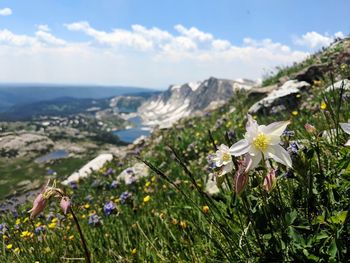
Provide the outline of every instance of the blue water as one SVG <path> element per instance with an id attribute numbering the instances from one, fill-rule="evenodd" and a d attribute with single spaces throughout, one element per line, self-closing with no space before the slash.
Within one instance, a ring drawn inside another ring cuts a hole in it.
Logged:
<path id="1" fill-rule="evenodd" d="M 63 150 L 58 150 L 54 151 L 38 158 L 34 160 L 36 161 L 34 162 L 41 163 L 45 163 L 52 160 L 56 160 L 68 157 L 69 153 L 67 151 Z"/>
<path id="2" fill-rule="evenodd" d="M 150 130 L 143 130 L 144 126 L 142 126 L 142 122 L 141 118 L 137 116 L 138 117 L 130 118 L 129 121 L 132 122 L 135 126 L 134 128 L 126 129 L 121 130 L 113 131 L 113 134 L 117 135 L 120 140 L 124 142 L 131 143 L 141 136 L 147 136 L 150 134 Z"/>

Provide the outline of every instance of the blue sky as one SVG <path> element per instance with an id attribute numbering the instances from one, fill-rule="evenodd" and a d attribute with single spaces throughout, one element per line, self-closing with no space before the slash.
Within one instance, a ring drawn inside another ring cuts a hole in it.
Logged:
<path id="1" fill-rule="evenodd" d="M 238 78 L 247 78 L 258 79 L 275 66 L 286 65 L 304 58 L 310 53 L 330 43 L 336 36 L 342 37 L 350 33 L 350 23 L 347 18 L 350 7 L 350 2 L 343 0 L 295 1 L 267 0 L 243 1 L 215 0 L 140 1 L 82 0 L 0 0 L 0 73 L 0 82 L 36 82 L 146 86 L 155 87 L 165 87 L 170 84 L 204 79 L 213 76 L 233 79 Z"/>

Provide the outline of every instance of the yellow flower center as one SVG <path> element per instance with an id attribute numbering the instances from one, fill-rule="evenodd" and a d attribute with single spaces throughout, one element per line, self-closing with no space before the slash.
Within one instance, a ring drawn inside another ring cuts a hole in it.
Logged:
<path id="1" fill-rule="evenodd" d="M 223 152 L 222 159 L 224 162 L 227 162 L 231 160 L 231 158 L 230 154 L 225 152 L 224 154 Z"/>
<path id="2" fill-rule="evenodd" d="M 253 144 L 255 147 L 257 149 L 263 152 L 264 151 L 266 150 L 269 144 L 270 140 L 264 133 L 259 133 L 259 135 L 254 139 Z"/>

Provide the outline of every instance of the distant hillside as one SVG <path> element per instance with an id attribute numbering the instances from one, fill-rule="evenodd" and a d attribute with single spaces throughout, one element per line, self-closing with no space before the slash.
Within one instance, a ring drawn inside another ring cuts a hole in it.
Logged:
<path id="1" fill-rule="evenodd" d="M 17 104 L 7 109 L 0 113 L 0 121 L 28 121 L 41 116 L 57 116 L 64 117 L 75 114 L 102 111 L 106 109 L 114 110 L 120 112 L 135 112 L 140 105 L 149 97 L 158 93 L 146 92 L 140 93 L 135 93 L 135 96 L 119 96 L 111 98 L 94 99 L 84 98 L 61 97 L 54 99 L 23 104 Z"/>
<path id="2" fill-rule="evenodd" d="M 57 85 L 29 84 L 0 84 L 0 111 L 4 111 L 12 106 L 20 104 L 29 104 L 34 102 L 51 100 L 64 97 L 98 99 L 112 97 L 122 95 L 140 95 L 144 96 L 148 93 L 152 94 L 155 90 L 136 87 L 123 87 L 115 86 L 117 87 L 95 86 Z"/>

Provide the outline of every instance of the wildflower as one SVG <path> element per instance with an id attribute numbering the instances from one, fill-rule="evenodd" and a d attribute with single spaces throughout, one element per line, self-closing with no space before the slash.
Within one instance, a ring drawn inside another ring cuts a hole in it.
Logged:
<path id="1" fill-rule="evenodd" d="M 98 226 L 102 224 L 101 218 L 96 214 L 91 215 L 89 217 L 88 224 L 94 226 Z"/>
<path id="2" fill-rule="evenodd" d="M 320 107 L 323 111 L 324 110 L 327 108 L 327 104 L 323 101 L 322 100 Z"/>
<path id="3" fill-rule="evenodd" d="M 123 192 L 120 196 L 120 200 L 121 204 L 124 204 L 126 201 L 131 195 L 128 191 Z"/>
<path id="4" fill-rule="evenodd" d="M 132 249 L 131 253 L 133 256 L 137 254 L 137 249 L 135 248 L 133 249 Z"/>
<path id="5" fill-rule="evenodd" d="M 271 169 L 268 173 L 267 177 L 266 175 L 263 182 L 263 187 L 265 191 L 269 192 L 273 189 L 276 184 L 277 179 L 275 174 L 275 170 L 273 169 Z"/>
<path id="6" fill-rule="evenodd" d="M 143 202 L 146 203 L 150 201 L 151 198 L 148 194 L 145 198 L 144 196 Z"/>
<path id="7" fill-rule="evenodd" d="M 293 111 L 290 113 L 294 116 L 297 116 L 299 114 L 298 111 Z"/>
<path id="8" fill-rule="evenodd" d="M 79 189 L 78 188 L 78 184 L 75 182 L 70 182 L 70 185 L 73 190 Z"/>
<path id="9" fill-rule="evenodd" d="M 89 204 L 85 204 L 84 207 L 85 209 L 89 209 L 90 207 L 90 205 Z"/>
<path id="10" fill-rule="evenodd" d="M 72 235 L 67 238 L 71 241 L 75 239 L 74 235 Z"/>
<path id="11" fill-rule="evenodd" d="M 34 234 L 39 234 L 46 231 L 46 228 L 43 226 L 39 226 L 37 227 L 36 227 L 34 231 L 36 233 Z"/>
<path id="12" fill-rule="evenodd" d="M 350 123 L 340 123 L 341 128 L 342 128 L 345 133 L 350 134 Z M 350 140 L 348 140 L 345 145 L 346 146 L 350 146 Z"/>
<path id="13" fill-rule="evenodd" d="M 45 198 L 44 197 L 43 193 L 40 193 L 35 199 L 33 203 L 33 208 L 30 210 L 28 211 L 31 213 L 30 217 L 33 218 L 35 217 L 45 209 L 47 203 L 47 199 Z"/>
<path id="14" fill-rule="evenodd" d="M 117 207 L 116 206 L 113 201 L 110 201 L 104 205 L 104 212 L 107 216 L 108 215 L 112 214 L 113 210 Z"/>
<path id="15" fill-rule="evenodd" d="M 171 223 L 174 225 L 178 224 L 178 220 L 174 218 L 172 218 Z"/>
<path id="16" fill-rule="evenodd" d="M 316 128 L 312 125 L 308 123 L 307 122 L 304 126 L 307 132 L 311 134 L 314 134 L 316 132 Z"/>
<path id="17" fill-rule="evenodd" d="M 69 210 L 71 206 L 71 202 L 69 198 L 66 196 L 62 197 L 62 198 L 60 202 L 60 206 L 64 214 L 66 215 Z"/>
<path id="18" fill-rule="evenodd" d="M 222 175 L 232 171 L 233 167 L 232 157 L 231 156 L 229 147 L 223 144 L 221 144 L 218 148 L 213 159 L 215 162 L 216 167 L 223 167 L 222 170 Z"/>
<path id="19" fill-rule="evenodd" d="M 248 181 L 248 173 L 250 166 L 253 163 L 249 154 L 245 154 L 244 159 L 239 161 L 238 165 L 238 169 L 235 175 L 235 191 L 237 195 L 240 195 L 244 189 Z"/>
<path id="20" fill-rule="evenodd" d="M 15 253 L 19 253 L 20 251 L 20 249 L 18 247 L 13 250 Z"/>
<path id="21" fill-rule="evenodd" d="M 20 236 L 22 238 L 26 238 L 34 236 L 32 235 L 34 234 L 28 231 L 23 231 Z"/>
<path id="22" fill-rule="evenodd" d="M 112 168 L 108 168 L 108 169 L 104 174 L 104 176 L 106 176 L 110 175 L 114 173 L 114 170 Z"/>
<path id="23" fill-rule="evenodd" d="M 249 153 L 252 160 L 249 166 L 250 170 L 254 168 L 258 165 L 262 158 L 271 158 L 278 162 L 292 168 L 292 162 L 290 157 L 287 151 L 281 146 L 279 144 L 281 141 L 280 137 L 287 126 L 291 122 L 287 121 L 281 122 L 276 122 L 272 123 L 267 126 L 263 125 L 258 125 L 256 121 L 248 114 L 248 121 L 246 127 L 246 131 L 245 138 L 232 145 L 230 149 L 230 154 L 236 156 L 240 156 L 246 153 Z"/>
<path id="24" fill-rule="evenodd" d="M 11 244 L 9 244 L 5 247 L 10 250 L 11 248 L 12 250 L 13 245 Z"/>
<path id="25" fill-rule="evenodd" d="M 54 223 L 50 223 L 48 226 L 49 229 L 53 229 L 56 228 L 57 224 L 56 222 L 52 222 Z"/>
<path id="26" fill-rule="evenodd" d="M 206 205 L 202 207 L 202 210 L 204 214 L 207 214 L 209 211 L 209 206 Z"/>
<path id="27" fill-rule="evenodd" d="M 300 148 L 297 142 L 292 142 L 288 148 L 288 151 L 293 155 L 298 155 L 299 149 Z"/>
<path id="28" fill-rule="evenodd" d="M 186 221 L 180 221 L 180 226 L 182 229 L 186 229 L 187 228 L 187 224 Z"/>
<path id="29" fill-rule="evenodd" d="M 112 182 L 110 186 L 111 189 L 113 189 L 117 188 L 118 184 L 119 183 L 115 180 L 113 181 Z"/>
<path id="30" fill-rule="evenodd" d="M 145 187 L 149 187 L 151 184 L 150 180 L 149 182 L 148 180 L 145 184 Z"/>

